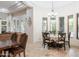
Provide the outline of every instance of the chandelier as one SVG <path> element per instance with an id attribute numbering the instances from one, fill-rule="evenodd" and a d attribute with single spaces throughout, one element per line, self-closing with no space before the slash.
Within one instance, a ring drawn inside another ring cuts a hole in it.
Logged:
<path id="1" fill-rule="evenodd" d="M 52 6 L 50 14 L 49 12 L 48 15 L 50 17 L 51 17 L 55 18 L 57 14 L 54 10 L 53 4 L 53 0 L 52 2 Z"/>

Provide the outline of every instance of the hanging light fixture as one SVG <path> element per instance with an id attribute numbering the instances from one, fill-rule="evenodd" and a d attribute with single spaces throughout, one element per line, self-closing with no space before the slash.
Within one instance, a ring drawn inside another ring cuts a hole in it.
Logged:
<path id="1" fill-rule="evenodd" d="M 57 13 L 54 12 L 53 4 L 53 0 L 52 2 L 52 6 L 50 14 L 49 12 L 48 15 L 50 17 L 56 17 Z"/>

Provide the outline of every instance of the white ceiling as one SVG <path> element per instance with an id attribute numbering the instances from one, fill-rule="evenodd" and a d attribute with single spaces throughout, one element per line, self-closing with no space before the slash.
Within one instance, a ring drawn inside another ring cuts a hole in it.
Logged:
<path id="1" fill-rule="evenodd" d="M 52 5 L 52 1 L 29 1 L 29 2 L 38 7 L 45 8 L 50 8 Z M 7 8 L 14 4 L 15 4 L 16 1 L 0 1 L 0 8 Z M 54 1 L 53 3 L 54 7 L 61 7 L 66 5 L 72 2 L 73 1 Z"/>
<path id="2" fill-rule="evenodd" d="M 43 8 L 47 8 L 45 9 L 49 8 L 52 8 L 52 1 L 30 1 L 28 2 L 27 0 L 26 2 L 30 3 L 35 6 L 38 7 Z M 0 10 L 2 8 L 6 8 L 10 10 L 10 11 L 13 10 L 14 11 L 16 7 L 15 8 L 11 7 L 11 6 L 15 4 L 16 1 L 0 1 Z M 62 8 L 69 4 L 70 4 L 74 1 L 54 1 L 53 3 L 53 7 L 56 9 Z M 27 3 L 26 4 L 27 6 Z M 12 8 L 13 8 L 13 9 L 12 10 Z M 22 9 L 22 8 L 21 7 L 21 9 Z"/>
<path id="3" fill-rule="evenodd" d="M 74 1 L 53 1 L 53 5 L 52 2 L 52 1 L 31 1 L 33 2 L 29 2 L 38 7 L 45 8 L 52 8 L 52 4 L 54 8 L 60 8 L 72 3 Z"/>
<path id="4" fill-rule="evenodd" d="M 44 8 L 50 8 L 51 6 L 51 1 L 30 1 L 32 2 L 28 2 L 30 3 L 37 7 Z"/>
<path id="5" fill-rule="evenodd" d="M 25 8 L 26 7 L 27 7 L 23 2 L 19 1 L 0 1 L 0 12 L 8 12 L 6 13 L 11 12 L 9 13 L 21 10 Z"/>
<path id="6" fill-rule="evenodd" d="M 0 1 L 0 8 L 8 8 L 9 7 L 15 3 L 14 1 Z"/>

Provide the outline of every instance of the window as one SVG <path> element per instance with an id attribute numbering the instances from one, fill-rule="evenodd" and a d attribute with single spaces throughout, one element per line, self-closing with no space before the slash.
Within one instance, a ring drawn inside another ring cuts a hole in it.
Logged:
<path id="1" fill-rule="evenodd" d="M 56 32 L 56 19 L 54 18 L 50 18 L 50 30 L 54 35 Z"/>
<path id="2" fill-rule="evenodd" d="M 60 30 L 58 31 L 64 32 L 64 17 L 59 17 L 60 25 Z"/>
<path id="3" fill-rule="evenodd" d="M 69 19 L 69 32 L 71 32 L 71 37 L 73 37 L 74 33 L 73 31 L 74 27 L 74 22 L 73 15 L 70 15 L 68 19 Z"/>
<path id="4" fill-rule="evenodd" d="M 69 32 L 73 32 L 73 21 L 74 23 L 73 19 L 73 15 L 69 16 Z"/>

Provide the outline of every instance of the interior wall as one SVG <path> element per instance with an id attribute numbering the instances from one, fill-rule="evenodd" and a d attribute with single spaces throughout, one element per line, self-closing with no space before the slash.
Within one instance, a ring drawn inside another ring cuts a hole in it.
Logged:
<path id="1" fill-rule="evenodd" d="M 46 9 L 38 7 L 34 7 L 33 10 L 33 40 L 34 42 L 42 40 L 42 17 L 48 17 L 48 13 L 50 12 L 50 9 Z"/>
<path id="2" fill-rule="evenodd" d="M 26 30 L 27 32 L 25 33 L 28 33 L 29 37 L 29 39 L 33 40 L 33 8 L 28 9 L 26 10 L 27 22 L 27 23 L 26 27 L 27 25 Z"/>

